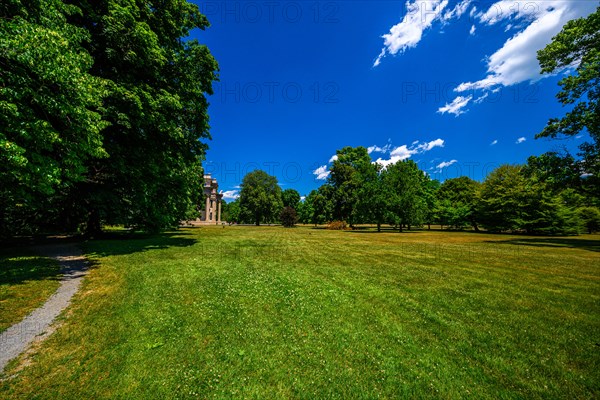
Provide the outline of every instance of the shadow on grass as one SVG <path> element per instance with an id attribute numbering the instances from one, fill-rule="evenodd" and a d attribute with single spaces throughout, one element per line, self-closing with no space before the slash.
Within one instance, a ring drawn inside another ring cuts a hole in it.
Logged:
<path id="1" fill-rule="evenodd" d="M 396 229 L 387 228 L 387 229 L 382 228 L 380 232 L 377 231 L 377 229 L 371 230 L 362 229 L 354 230 L 350 230 L 344 231 L 350 233 L 369 234 L 386 233 L 407 234 L 411 234 L 423 232 L 425 231 L 421 230 L 408 230 L 404 229 L 403 231 L 400 231 Z"/>
<path id="2" fill-rule="evenodd" d="M 16 285 L 21 284 L 27 281 L 38 280 L 59 280 L 61 275 L 60 269 L 54 261 L 40 255 L 20 249 L 2 249 L 0 252 L 0 285 Z"/>
<path id="3" fill-rule="evenodd" d="M 487 243 L 524 246 L 560 248 L 576 248 L 596 252 L 600 252 L 600 240 L 581 239 L 573 238 L 543 238 L 518 238 L 509 240 L 497 241 L 485 241 Z"/>
<path id="4" fill-rule="evenodd" d="M 155 250 L 166 249 L 172 247 L 188 247 L 197 243 L 197 239 L 185 236 L 194 236 L 190 233 L 177 231 L 157 234 L 129 233 L 107 233 L 96 239 L 86 241 L 83 246 L 87 254 L 103 257 L 115 255 L 124 255 Z"/>

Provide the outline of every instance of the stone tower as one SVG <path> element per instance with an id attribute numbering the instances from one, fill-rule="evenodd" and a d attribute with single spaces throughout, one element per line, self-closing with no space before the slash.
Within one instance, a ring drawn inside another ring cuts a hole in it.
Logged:
<path id="1" fill-rule="evenodd" d="M 221 224 L 221 213 L 222 199 L 223 195 L 219 193 L 217 180 L 212 178 L 211 175 L 204 175 L 204 192 L 206 199 L 205 207 L 200 219 L 202 224 L 210 225 L 215 224 Z"/>

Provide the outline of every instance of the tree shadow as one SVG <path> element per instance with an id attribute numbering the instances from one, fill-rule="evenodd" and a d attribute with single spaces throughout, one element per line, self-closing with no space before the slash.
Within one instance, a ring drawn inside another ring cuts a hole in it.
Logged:
<path id="1" fill-rule="evenodd" d="M 172 247 L 187 247 L 195 244 L 198 240 L 185 236 L 193 236 L 189 233 L 179 231 L 156 234 L 121 232 L 107 232 L 97 238 L 85 240 L 80 236 L 48 236 L 29 238 L 19 241 L 13 241 L 11 246 L 0 247 L 0 285 L 18 285 L 27 281 L 51 279 L 56 280 L 77 278 L 86 270 L 95 268 L 98 264 L 92 257 L 84 267 L 79 261 L 63 260 L 60 267 L 50 255 L 45 255 L 41 247 L 47 246 L 51 247 L 69 244 L 77 244 L 83 251 L 84 255 L 99 257 L 103 257 L 115 255 L 124 255 L 155 250 L 166 249 Z M 50 252 L 60 256 L 60 251 L 53 250 Z"/>
<path id="2" fill-rule="evenodd" d="M 518 238 L 507 240 L 496 241 L 488 240 L 484 241 L 487 243 L 512 245 L 525 246 L 559 248 L 576 248 L 596 252 L 600 252 L 600 240 L 583 239 L 573 238 L 543 238 Z"/>
<path id="3" fill-rule="evenodd" d="M 125 255 L 142 252 L 165 249 L 173 247 L 188 247 L 197 243 L 197 239 L 187 236 L 195 236 L 188 232 L 175 231 L 155 234 L 120 232 L 111 232 L 95 239 L 89 240 L 83 243 L 82 246 L 86 254 L 102 257 L 117 255 Z"/>
<path id="4" fill-rule="evenodd" d="M 17 285 L 28 281 L 37 280 L 60 280 L 61 274 L 60 269 L 55 261 L 35 253 L 34 251 L 21 248 L 13 248 L 9 249 L 4 249 L 0 250 L 0 285 Z"/>
<path id="5" fill-rule="evenodd" d="M 399 231 L 398 229 L 388 228 L 384 228 L 382 227 L 380 233 L 376 228 L 372 229 L 368 228 L 366 229 L 362 228 L 357 230 L 346 230 L 345 232 L 351 233 L 366 234 L 388 233 L 401 234 L 414 234 L 424 232 L 423 230 L 409 230 L 403 229 L 405 230 Z"/>

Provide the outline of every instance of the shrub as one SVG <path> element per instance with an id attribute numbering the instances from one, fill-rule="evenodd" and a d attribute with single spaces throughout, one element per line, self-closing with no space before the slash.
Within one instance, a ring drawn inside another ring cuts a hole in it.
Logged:
<path id="1" fill-rule="evenodd" d="M 347 225 L 345 221 L 332 221 L 327 225 L 327 229 L 332 230 L 345 230 L 347 227 Z"/>
<path id="2" fill-rule="evenodd" d="M 294 208 L 288 206 L 283 208 L 280 214 L 280 219 L 283 226 L 287 228 L 292 227 L 297 223 L 298 219 L 296 211 Z"/>

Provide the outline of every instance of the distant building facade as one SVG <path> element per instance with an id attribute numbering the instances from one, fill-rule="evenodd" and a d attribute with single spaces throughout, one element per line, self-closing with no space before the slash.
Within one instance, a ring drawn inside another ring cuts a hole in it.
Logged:
<path id="1" fill-rule="evenodd" d="M 204 175 L 204 184 L 203 186 L 206 199 L 205 207 L 201 214 L 200 222 L 207 225 L 214 224 L 221 224 L 221 215 L 222 199 L 223 195 L 219 193 L 217 180 L 212 178 L 211 175 Z"/>

